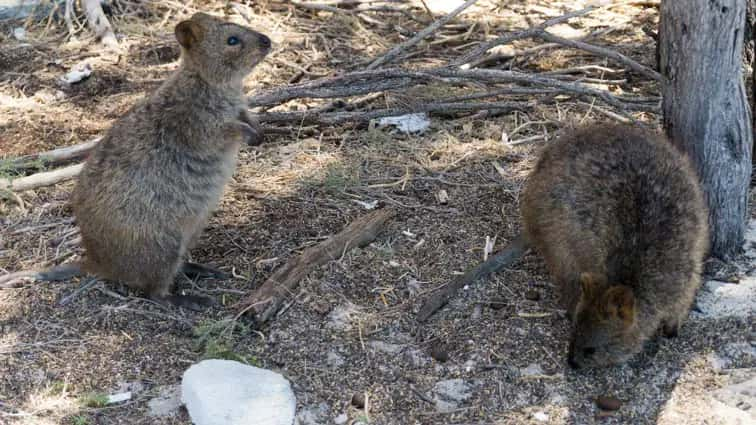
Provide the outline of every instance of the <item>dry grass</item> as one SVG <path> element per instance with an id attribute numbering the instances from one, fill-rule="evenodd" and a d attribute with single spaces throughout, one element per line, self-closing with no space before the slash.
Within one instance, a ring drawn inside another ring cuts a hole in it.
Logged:
<path id="1" fill-rule="evenodd" d="M 538 100 L 533 109 L 492 116 L 435 114 L 429 132 L 412 136 L 373 126 L 304 127 L 292 122 L 257 150 L 243 150 L 236 174 L 193 257 L 237 274 L 229 282 L 181 282 L 185 289 L 214 296 L 226 307 L 257 286 L 290 256 L 338 231 L 364 211 L 357 201 L 379 201 L 400 210 L 388 231 L 369 247 L 356 250 L 307 277 L 289 310 L 261 331 L 224 335 L 223 349 L 282 372 L 294 383 L 300 410 L 326 403 L 327 423 L 344 411 L 354 420 L 366 414 L 349 405 L 353 392 L 367 392 L 370 398 L 370 424 L 529 423 L 535 411 L 548 413 L 551 423 L 589 423 L 596 413 L 590 398 L 607 392 L 623 399 L 626 406 L 607 423 L 654 423 L 680 377 L 699 379 L 698 395 L 719 385 L 702 358 L 715 346 L 745 339 L 742 326 L 738 320 L 689 324 L 678 341 L 663 341 L 635 363 L 606 373 L 574 374 L 563 365 L 568 325 L 557 308 L 556 295 L 538 257 L 530 255 L 513 268 L 461 294 L 426 327 L 418 327 L 412 318 L 423 297 L 481 258 L 486 236 L 497 237 L 497 249 L 518 233 L 518 194 L 539 145 L 563 128 L 586 121 L 609 119 L 613 108 L 569 97 L 544 94 L 511 96 L 511 100 Z M 159 386 L 177 384 L 187 366 L 204 356 L 208 346 L 198 347 L 196 330 L 226 319 L 232 312 L 223 307 L 199 315 L 163 309 L 116 285 L 101 282 L 63 308 L 55 305 L 80 282 L 34 284 L 0 293 L 0 423 L 189 424 L 185 411 L 172 418 L 150 418 L 145 406 Z M 124 50 L 120 53 L 100 52 L 84 30 L 70 38 L 62 24 L 31 23 L 28 44 L 0 35 L 0 155 L 2 159 L 90 140 L 162 81 L 177 64 L 171 26 L 196 10 L 222 13 L 224 2 L 113 2 L 121 8 L 113 21 Z M 274 1 L 255 1 L 237 5 L 229 17 L 271 35 L 276 49 L 247 82 L 250 91 L 352 71 L 429 23 L 429 16 L 418 4 L 398 12 L 317 12 Z M 74 260 L 82 254 L 67 204 L 71 183 L 20 194 L 25 208 L 12 200 L 0 201 L 0 272 Z M 441 64 L 474 43 L 515 27 L 519 29 L 584 5 L 582 1 L 527 1 L 499 2 L 482 0 L 451 25 L 415 48 L 403 62 L 412 68 Z M 617 69 L 612 63 L 578 52 L 527 40 L 509 47 L 519 55 L 492 65 L 530 72 L 554 72 L 566 79 L 589 79 L 618 94 L 659 95 L 656 83 Z M 657 21 L 656 9 L 628 4 L 575 20 L 554 30 L 565 37 L 606 30 L 598 40 L 647 65 L 653 62 L 653 45 L 640 27 Z M 429 394 L 436 381 L 460 377 L 471 383 L 474 393 L 459 411 L 442 414 L 416 394 Z M 471 93 L 476 87 L 437 88 L 431 85 L 377 96 L 363 104 L 365 110 L 416 100 Z M 111 393 L 134 381 L 144 388 L 125 406 L 85 407 L 80 398 L 89 393 Z M 96 69 L 91 79 L 67 89 L 57 82 L 66 69 L 85 58 Z M 327 103 L 320 100 L 295 100 L 274 110 L 299 110 Z M 540 365 L 546 377 L 519 378 L 516 372 L 534 362 Z M 332 311 L 349 310 L 347 327 L 332 327 Z M 450 361 L 439 364 L 428 353 L 439 345 L 449 352 Z M 440 206 L 435 196 L 442 188 L 449 193 L 450 203 Z M 654 125 L 659 117 L 639 112 L 634 118 Z M 329 352 L 345 360 L 339 368 L 327 362 Z M 397 344 L 399 352 L 387 351 L 374 341 Z M 541 298 L 535 302 L 524 297 L 526 290 L 536 290 Z"/>

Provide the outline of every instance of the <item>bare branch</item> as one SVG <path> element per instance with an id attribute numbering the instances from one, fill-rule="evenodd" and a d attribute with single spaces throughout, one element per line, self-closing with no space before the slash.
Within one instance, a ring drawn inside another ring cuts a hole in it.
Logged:
<path id="1" fill-rule="evenodd" d="M 595 55 L 610 59 L 622 64 L 635 71 L 647 77 L 657 81 L 662 81 L 661 75 L 657 72 L 618 52 L 605 48 L 576 40 L 572 40 L 557 36 L 546 31 L 542 31 L 534 35 L 546 41 L 557 43 L 569 47 L 589 52 Z"/>
<path id="2" fill-rule="evenodd" d="M 0 190 L 9 190 L 13 192 L 18 192 L 37 188 L 47 186 L 75 178 L 83 168 L 83 164 L 78 164 L 47 172 L 43 172 L 24 177 L 13 179 L 0 178 Z"/>
<path id="3" fill-rule="evenodd" d="M 470 67 L 475 66 L 469 63 L 482 55 L 492 48 L 496 46 L 510 43 L 517 40 L 533 37 L 547 28 L 568 21 L 573 18 L 587 14 L 599 8 L 598 6 L 591 6 L 580 10 L 568 13 L 564 15 L 550 19 L 534 27 L 512 33 L 505 34 L 493 40 L 483 43 L 474 50 L 451 62 L 451 66 L 462 66 L 466 64 Z"/>
<path id="4" fill-rule="evenodd" d="M 478 0 L 467 0 L 467 1 L 445 16 L 437 20 L 410 39 L 391 48 L 388 52 L 377 58 L 367 66 L 367 70 L 371 70 L 391 61 L 404 51 L 420 42 L 424 38 L 436 31 L 477 1 Z"/>

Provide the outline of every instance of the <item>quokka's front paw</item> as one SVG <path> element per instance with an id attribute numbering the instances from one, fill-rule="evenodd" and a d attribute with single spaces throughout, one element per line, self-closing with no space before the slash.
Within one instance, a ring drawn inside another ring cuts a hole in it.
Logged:
<path id="1" fill-rule="evenodd" d="M 262 133 L 259 128 L 259 126 L 256 128 L 245 122 L 237 121 L 229 122 L 225 124 L 223 129 L 225 138 L 233 140 L 237 140 L 250 146 L 256 146 L 262 143 L 264 139 Z"/>

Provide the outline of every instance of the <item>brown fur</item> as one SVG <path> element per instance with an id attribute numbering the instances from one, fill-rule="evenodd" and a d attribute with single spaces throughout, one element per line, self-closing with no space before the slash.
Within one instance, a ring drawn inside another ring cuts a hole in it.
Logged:
<path id="1" fill-rule="evenodd" d="M 242 80 L 269 51 L 270 39 L 249 29 L 198 12 L 189 20 L 178 24 L 175 32 L 182 49 L 182 62 L 179 68 L 153 95 L 133 108 L 113 125 L 86 163 L 73 194 L 72 203 L 86 253 L 85 269 L 107 279 L 120 281 L 157 299 L 167 299 L 184 256 L 201 232 L 235 167 L 240 142 L 244 136 L 252 136 L 252 142 L 259 141 L 255 124 L 247 114 L 242 88 Z M 240 42 L 230 46 L 228 41 L 232 35 Z"/>
<path id="2" fill-rule="evenodd" d="M 623 362 L 642 349 L 643 343 L 661 327 L 671 337 L 686 317 L 700 283 L 702 264 L 708 245 L 707 213 L 702 192 L 690 162 L 663 138 L 629 126 L 615 125 L 593 125 L 573 131 L 546 147 L 524 189 L 521 200 L 521 210 L 526 241 L 542 255 L 562 294 L 562 298 L 575 325 L 568 362 L 574 366 L 602 366 Z"/>

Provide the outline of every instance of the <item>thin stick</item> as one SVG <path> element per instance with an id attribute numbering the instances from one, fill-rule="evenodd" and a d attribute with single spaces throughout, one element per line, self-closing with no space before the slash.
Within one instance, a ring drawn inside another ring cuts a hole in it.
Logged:
<path id="1" fill-rule="evenodd" d="M 546 31 L 542 31 L 534 35 L 537 37 L 549 42 L 557 43 L 565 46 L 570 47 L 588 52 L 592 54 L 610 59 L 622 64 L 635 71 L 647 77 L 658 81 L 662 80 L 661 74 L 643 65 L 620 53 L 615 51 L 576 40 L 572 40 L 557 36 Z"/>
<path id="2" fill-rule="evenodd" d="M 424 322 L 439 309 L 445 305 L 457 291 L 466 285 L 473 284 L 478 280 L 498 271 L 511 264 L 525 253 L 526 247 L 523 239 L 520 236 L 510 243 L 510 245 L 485 261 L 468 270 L 465 274 L 458 277 L 453 281 L 428 299 L 421 307 L 417 315 L 418 322 Z"/>
<path id="3" fill-rule="evenodd" d="M 395 46 L 381 56 L 377 58 L 367 66 L 367 70 L 372 70 L 377 68 L 382 65 L 391 61 L 398 56 L 404 51 L 420 42 L 424 38 L 436 31 L 478 0 L 467 0 L 467 1 L 445 16 L 437 20 L 408 40 Z"/>
<path id="4" fill-rule="evenodd" d="M 13 192 L 18 192 L 37 188 L 52 185 L 57 183 L 75 178 L 83 168 L 84 164 L 78 164 L 51 171 L 33 174 L 29 176 L 11 179 L 0 178 L 0 190 L 9 190 Z"/>
<path id="5" fill-rule="evenodd" d="M 370 111 L 352 112 L 348 111 L 328 113 L 312 113 L 308 111 L 298 112 L 272 112 L 260 114 L 261 119 L 268 123 L 282 122 L 280 123 L 292 122 L 315 123 L 325 125 L 334 125 L 349 122 L 366 122 L 377 118 L 423 112 L 473 112 L 481 110 L 492 110 L 501 111 L 520 110 L 524 111 L 531 109 L 536 105 L 532 102 L 439 102 Z"/>
<path id="6" fill-rule="evenodd" d="M 317 245 L 308 248 L 299 256 L 290 260 L 280 268 L 259 288 L 237 304 L 236 309 L 242 312 L 246 312 L 252 316 L 256 323 L 261 324 L 272 318 L 297 287 L 300 281 L 316 268 L 330 261 L 339 259 L 350 249 L 364 246 L 373 241 L 383 229 L 385 225 L 396 213 L 391 209 L 382 209 L 364 216 L 354 221 L 342 231 Z"/>
<path id="7" fill-rule="evenodd" d="M 35 162 L 40 162 L 46 165 L 53 165 L 81 158 L 87 155 L 100 141 L 101 136 L 87 142 L 35 154 L 28 155 L 20 157 L 12 161 L 11 166 L 15 169 L 20 169 L 31 168 Z"/>
<path id="8" fill-rule="evenodd" d="M 512 33 L 505 34 L 495 39 L 480 45 L 474 50 L 451 62 L 451 66 L 464 66 L 466 63 L 468 67 L 475 67 L 471 63 L 474 59 L 486 53 L 487 51 L 496 46 L 510 43 L 514 41 L 526 38 L 530 38 L 547 28 L 570 20 L 570 19 L 587 14 L 599 8 L 596 6 L 589 7 L 547 20 L 536 26 L 527 29 Z"/>

